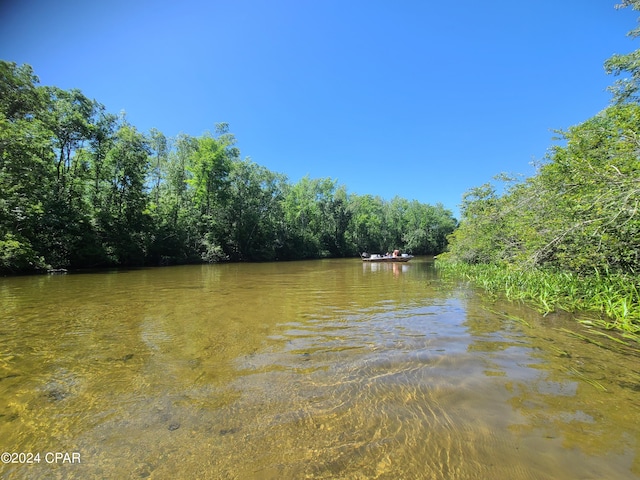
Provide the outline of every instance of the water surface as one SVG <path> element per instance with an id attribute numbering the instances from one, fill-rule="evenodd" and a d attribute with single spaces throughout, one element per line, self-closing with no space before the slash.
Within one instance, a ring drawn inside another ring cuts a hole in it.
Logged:
<path id="1" fill-rule="evenodd" d="M 640 369 L 636 352 L 614 345 L 605 349 L 571 334 L 581 330 L 574 320 L 559 314 L 543 317 L 525 306 L 489 301 L 465 284 L 440 281 L 429 258 L 419 258 L 406 265 L 366 264 L 353 259 L 282 263 L 191 266 L 67 275 L 0 279 L 0 450 L 4 452 L 78 452 L 81 463 L 0 464 L 1 478 L 216 478 L 475 479 L 479 478 L 560 479 L 640 478 Z"/>

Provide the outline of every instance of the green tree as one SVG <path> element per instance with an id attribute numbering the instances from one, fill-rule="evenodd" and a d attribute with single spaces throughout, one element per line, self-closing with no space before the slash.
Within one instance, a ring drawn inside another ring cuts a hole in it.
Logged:
<path id="1" fill-rule="evenodd" d="M 250 160 L 233 161 L 229 177 L 229 201 L 224 212 L 223 229 L 226 233 L 222 241 L 222 248 L 228 257 L 235 260 L 273 260 L 277 258 L 280 245 L 280 236 L 282 217 L 282 205 L 284 184 L 287 179 L 282 175 L 276 174 Z"/>
<path id="2" fill-rule="evenodd" d="M 46 107 L 40 116 L 50 132 L 53 155 L 53 175 L 51 183 L 51 192 L 47 196 L 40 230 L 37 236 L 37 249 L 46 253 L 47 261 L 54 267 L 82 266 L 95 260 L 97 240 L 94 235 L 91 217 L 91 201 L 87 194 L 92 175 L 90 170 L 95 159 L 91 150 L 97 129 L 95 125 L 100 115 L 104 113 L 104 107 L 97 102 L 89 99 L 76 89 L 67 91 L 54 87 L 43 87 L 46 94 Z"/>
<path id="3" fill-rule="evenodd" d="M 604 66 L 607 73 L 617 76 L 628 73 L 631 77 L 620 78 L 608 89 L 612 92 L 614 103 L 637 102 L 639 98 L 637 94 L 640 87 L 640 50 L 636 50 L 627 54 L 614 54 L 605 62 Z M 616 9 L 631 7 L 633 10 L 640 11 L 640 0 L 623 0 L 621 3 L 616 5 Z M 635 38 L 640 37 L 640 26 L 628 32 L 628 36 Z"/>
<path id="4" fill-rule="evenodd" d="M 457 224 L 456 220 L 452 216 L 452 212 L 446 209 L 440 203 L 435 206 L 422 204 L 415 200 L 409 203 L 405 212 L 403 240 L 404 248 L 416 254 L 438 254 L 445 250 L 447 243 L 447 236 L 453 232 Z"/>
<path id="5" fill-rule="evenodd" d="M 129 124 L 123 123 L 115 134 L 113 146 L 106 155 L 104 165 L 104 183 L 101 192 L 101 200 L 97 220 L 99 235 L 110 263 L 124 265 L 138 265 L 144 263 L 149 246 L 150 216 L 147 209 L 148 197 L 145 184 L 150 160 L 150 149 L 145 137 Z"/>
<path id="6" fill-rule="evenodd" d="M 81 192 L 76 191 L 81 187 L 82 180 L 81 176 L 84 165 L 74 153 L 92 139 L 94 118 L 101 107 L 97 102 L 92 101 L 82 94 L 80 90 L 75 89 L 67 91 L 54 87 L 46 87 L 49 98 L 46 120 L 53 135 L 53 143 L 56 156 L 55 165 L 57 188 L 61 196 L 66 196 L 69 203 L 79 198 Z"/>
<path id="7" fill-rule="evenodd" d="M 384 214 L 384 222 L 383 235 L 384 249 L 387 251 L 404 248 L 405 219 L 407 211 L 409 207 L 409 201 L 396 195 L 391 201 L 385 203 Z"/>
<path id="8" fill-rule="evenodd" d="M 551 267 L 584 274 L 595 270 L 633 273 L 639 270 L 640 218 L 638 214 L 640 191 L 640 162 L 638 158 L 638 133 L 640 129 L 640 105 L 628 103 L 612 106 L 590 119 L 561 133 L 564 144 L 553 147 L 546 161 L 532 178 L 510 185 L 502 196 L 497 195 L 493 186 L 487 185 L 473 189 L 463 197 L 462 222 L 451 238 L 450 251 L 455 257 L 468 263 L 501 263 L 530 267 Z"/>
<path id="9" fill-rule="evenodd" d="M 348 241 L 348 232 L 351 226 L 351 222 L 353 214 L 349 206 L 350 199 L 345 186 L 340 186 L 335 188 L 333 194 L 329 200 L 324 204 L 326 221 L 323 236 L 323 244 L 333 257 L 344 257 L 355 253 L 355 246 Z"/>
<path id="10" fill-rule="evenodd" d="M 208 261 L 215 261 L 225 258 L 222 245 L 225 234 L 222 215 L 227 210 L 230 197 L 230 183 L 229 178 L 232 162 L 239 158 L 239 151 L 235 146 L 235 137 L 229 133 L 227 124 L 222 123 L 216 126 L 216 136 L 208 134 L 197 139 L 197 147 L 193 153 L 188 169 L 190 175 L 186 182 L 192 188 L 194 205 L 198 212 L 198 226 L 200 237 L 202 258 Z"/>
<path id="11" fill-rule="evenodd" d="M 150 171 L 151 195 L 155 205 L 158 205 L 160 194 L 160 187 L 164 177 L 169 153 L 169 142 L 163 133 L 153 127 L 149 133 L 149 144 L 154 156 Z"/>
<path id="12" fill-rule="evenodd" d="M 0 272 L 14 272 L 45 267 L 45 260 L 33 242 L 37 239 L 51 185 L 50 181 L 52 156 L 49 130 L 40 118 L 44 105 L 45 94 L 37 85 L 38 79 L 28 65 L 18 66 L 14 63 L 0 61 L 0 264 Z"/>
<path id="13" fill-rule="evenodd" d="M 640 261 L 637 245 L 640 245 L 640 219 L 638 212 L 640 193 L 640 162 L 638 156 L 638 134 L 640 130 L 640 106 L 635 103 L 610 107 L 594 117 L 562 134 L 567 145 L 554 147 L 549 163 L 541 167 L 537 180 L 550 198 L 544 213 L 547 220 L 557 225 L 553 232 L 544 232 L 545 243 L 541 248 L 548 252 L 548 260 L 564 268 L 581 271 L 597 268 L 637 271 Z M 558 218 L 563 223 L 558 226 Z"/>
<path id="14" fill-rule="evenodd" d="M 13 122 L 19 120 L 32 119 L 38 116 L 42 109 L 44 104 L 44 93 L 42 88 L 37 86 L 39 79 L 34 73 L 32 67 L 26 64 L 19 66 L 14 62 L 8 62 L 0 59 L 0 114 L 9 121 Z"/>
<path id="15" fill-rule="evenodd" d="M 189 184 L 191 173 L 190 166 L 194 155 L 198 148 L 198 139 L 181 133 L 176 138 L 171 149 L 168 144 L 166 162 L 160 161 L 159 171 L 152 174 L 161 177 L 155 179 L 154 196 L 157 195 L 152 212 L 154 220 L 155 232 L 150 250 L 151 260 L 154 264 L 167 264 L 203 261 L 201 256 L 203 240 L 199 225 L 200 214 L 193 199 L 193 190 Z"/>
<path id="16" fill-rule="evenodd" d="M 502 220 L 501 202 L 496 192 L 495 187 L 490 184 L 485 184 L 481 186 L 473 188 L 463 195 L 461 210 L 462 219 L 459 227 L 454 231 L 449 240 L 451 252 L 459 259 L 467 263 L 489 263 L 503 261 L 501 236 L 506 232 L 501 228 Z"/>
<path id="17" fill-rule="evenodd" d="M 441 209 L 398 198 L 386 203 L 378 197 L 350 195 L 336 180 L 304 178 L 291 186 L 284 177 L 241 157 L 226 123 L 217 125 L 215 133 L 196 137 L 180 134 L 172 143 L 156 128 L 144 136 L 125 120 L 105 111 L 104 106 L 86 97 L 80 90 L 40 86 L 30 66 L 0 61 L 0 272 L 14 272 L 50 267 L 75 267 L 142 264 L 150 261 L 161 264 L 197 261 L 294 259 L 352 255 L 364 250 L 406 247 L 425 252 L 440 248 L 442 228 L 451 217 Z"/>
<path id="18" fill-rule="evenodd" d="M 312 179 L 306 176 L 288 189 L 284 201 L 284 211 L 287 228 L 287 250 L 299 258 L 314 258 L 331 256 L 332 252 L 336 254 L 345 241 L 346 230 L 345 226 L 347 214 L 345 204 L 346 198 L 335 198 L 337 182 L 331 179 Z"/>
<path id="19" fill-rule="evenodd" d="M 351 234 L 351 241 L 355 246 L 358 253 L 369 252 L 380 252 L 386 249 L 385 243 L 383 237 L 383 217 L 384 201 L 379 197 L 375 197 L 371 195 L 352 195 L 350 203 L 350 208 L 352 213 Z"/>

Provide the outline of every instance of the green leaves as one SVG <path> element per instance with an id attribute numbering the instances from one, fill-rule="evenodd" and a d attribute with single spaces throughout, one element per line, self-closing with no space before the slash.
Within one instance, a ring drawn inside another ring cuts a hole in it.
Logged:
<path id="1" fill-rule="evenodd" d="M 529 267 L 547 265 L 578 273 L 591 271 L 595 268 L 632 273 L 640 270 L 640 255 L 637 247 L 640 243 L 640 163 L 639 158 L 640 106 L 632 103 L 610 107 L 594 117 L 562 133 L 564 145 L 555 146 L 535 177 L 506 186 L 503 196 L 497 196 L 494 187 L 485 184 L 464 195 L 461 226 L 451 238 L 451 255 L 466 263 L 506 263 Z"/>
<path id="2" fill-rule="evenodd" d="M 284 175 L 274 173 L 248 159 L 243 160 L 226 123 L 216 124 L 215 133 L 194 137 L 182 135 L 170 140 L 154 128 L 147 136 L 136 130 L 124 117 L 107 113 L 102 105 L 75 90 L 36 86 L 37 80 L 30 67 L 0 61 L 0 272 L 16 272 L 49 267 L 70 267 L 180 263 L 196 261 L 263 260 L 353 256 L 365 250 L 411 249 L 415 254 L 440 252 L 457 222 L 444 207 L 426 205 L 396 197 L 388 203 L 377 197 L 352 195 L 335 180 L 304 178 L 290 185 Z"/>
<path id="3" fill-rule="evenodd" d="M 638 87 L 623 92 L 629 97 L 580 124 L 561 132 L 563 144 L 554 146 L 535 176 L 524 181 L 507 185 L 502 196 L 497 196 L 493 186 L 484 184 L 464 195 L 461 225 L 450 238 L 450 251 L 442 257 L 444 269 L 462 272 L 491 292 L 502 291 L 511 299 L 522 299 L 532 302 L 544 313 L 560 308 L 568 310 L 591 310 L 613 319 L 611 327 L 635 334 L 640 330 L 640 298 L 638 298 L 640 263 L 640 108 L 632 96 Z M 640 2 L 624 2 L 637 8 Z"/>
<path id="4" fill-rule="evenodd" d="M 588 269 L 594 265 L 624 271 L 637 271 L 640 261 L 635 247 L 640 241 L 640 219 L 638 215 L 638 204 L 640 196 L 640 163 L 638 159 L 637 135 L 640 130 L 640 106 L 633 104 L 612 106 L 581 125 L 571 128 L 564 135 L 566 146 L 555 148 L 548 164 L 541 167 L 536 183 L 549 199 L 548 204 L 555 206 L 547 210 L 546 217 L 557 225 L 554 238 L 547 236 L 547 247 L 561 266 L 577 271 Z"/>
<path id="5" fill-rule="evenodd" d="M 13 62 L 0 61 L 0 104 L 0 113 L 6 118 L 11 121 L 15 121 L 31 117 L 35 111 L 38 111 L 41 107 L 43 96 L 40 88 L 36 86 L 39 81 L 33 72 L 31 66 L 25 64 L 20 66 Z"/>
<path id="6" fill-rule="evenodd" d="M 14 273 L 25 270 L 43 269 L 47 267 L 42 257 L 37 256 L 32 246 L 27 239 L 21 236 L 10 233 L 6 233 L 3 238 L 0 238 L 0 271 L 5 271 Z"/>
<path id="7" fill-rule="evenodd" d="M 608 89 L 613 95 L 613 103 L 618 104 L 633 102 L 637 102 L 639 98 L 637 94 L 640 87 L 640 50 L 635 51 L 627 54 L 615 54 L 605 61 L 604 67 L 607 74 L 611 74 L 617 77 L 627 72 L 631 77 L 620 78 Z M 640 0 L 624 0 L 614 8 L 618 9 L 630 7 L 634 10 L 640 10 Z M 628 32 L 628 36 L 635 38 L 640 36 L 640 26 Z"/>

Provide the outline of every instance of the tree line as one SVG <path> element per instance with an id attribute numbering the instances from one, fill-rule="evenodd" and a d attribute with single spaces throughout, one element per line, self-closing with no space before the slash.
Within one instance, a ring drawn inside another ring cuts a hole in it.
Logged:
<path id="1" fill-rule="evenodd" d="M 446 249 L 447 237 L 458 224 L 452 213 L 440 204 L 434 206 L 397 197 L 389 201 L 376 196 L 351 194 L 334 179 L 305 177 L 292 184 L 283 174 L 270 171 L 247 158 L 243 159 L 227 124 L 218 124 L 213 132 L 196 137 L 184 134 L 169 138 L 155 128 L 145 134 L 127 121 L 126 116 L 108 113 L 103 105 L 86 97 L 80 90 L 42 86 L 30 66 L 0 60 L 0 272 L 7 274 L 47 269 L 170 264 L 225 261 L 264 261 L 356 256 L 363 251 L 386 251 L 397 247 L 416 254 L 436 254 Z"/>
<path id="2" fill-rule="evenodd" d="M 613 272 L 633 274 L 640 272 L 640 104 L 614 104 L 588 120 L 561 133 L 565 144 L 554 146 L 535 176 L 522 181 L 502 175 L 497 178 L 506 182 L 504 194 L 498 195 L 494 185 L 486 184 L 466 192 L 463 197 L 461 226 L 451 237 L 450 254 L 467 263 L 502 263 L 526 268 L 547 267 L 583 274 Z"/>
<path id="3" fill-rule="evenodd" d="M 640 125 L 640 49 L 629 54 L 613 56 L 605 62 L 606 72 L 616 75 L 625 74 L 629 76 L 616 81 L 610 89 L 613 94 L 611 104 L 592 118 L 558 133 L 560 142 L 552 147 L 533 177 L 524 179 L 502 174 L 495 178 L 502 182 L 502 194 L 493 182 L 469 190 L 463 195 L 460 226 L 450 237 L 449 252 L 441 257 L 441 265 L 459 263 L 462 271 L 491 285 L 489 277 L 499 279 L 496 283 L 521 293 L 531 286 L 528 298 L 538 299 L 546 312 L 554 308 L 548 292 L 558 286 L 553 296 L 562 302 L 599 310 L 617 318 L 617 325 L 629 331 L 640 332 Z M 616 8 L 630 7 L 640 11 L 640 0 L 626 0 Z M 640 35 L 637 28 L 629 34 L 635 38 Z"/>

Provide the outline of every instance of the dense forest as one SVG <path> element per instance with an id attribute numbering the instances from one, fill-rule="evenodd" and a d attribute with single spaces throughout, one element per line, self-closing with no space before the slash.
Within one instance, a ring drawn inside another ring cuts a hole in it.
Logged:
<path id="1" fill-rule="evenodd" d="M 218 124 L 214 132 L 197 137 L 181 134 L 171 139 L 154 129 L 147 133 L 140 132 L 122 115 L 109 114 L 103 105 L 84 96 L 80 90 L 42 86 L 30 66 L 0 60 L 0 273 L 16 273 L 51 269 L 170 264 L 225 261 L 261 261 L 354 256 L 363 251 L 385 251 L 397 248 L 416 254 L 437 254 L 446 248 L 446 238 L 458 224 L 451 212 L 439 204 L 434 206 L 397 197 L 389 201 L 370 195 L 351 194 L 335 180 L 304 178 L 295 183 L 241 156 L 227 124 Z"/>
<path id="2" fill-rule="evenodd" d="M 625 55 L 615 55 L 605 62 L 605 70 L 613 75 L 630 74 L 616 82 L 610 89 L 613 95 L 611 104 L 592 118 L 559 133 L 559 143 L 553 146 L 533 177 L 522 180 L 502 174 L 495 178 L 503 182 L 500 189 L 491 182 L 471 190 L 463 196 L 460 226 L 450 237 L 450 249 L 438 263 L 441 268 L 460 271 L 490 289 L 507 293 L 509 297 L 534 300 L 545 313 L 558 307 L 570 310 L 592 310 L 601 312 L 611 320 L 600 321 L 604 326 L 640 333 L 640 163 L 640 50 Z M 640 0 L 627 0 L 617 8 L 630 7 L 640 10 Z M 633 37 L 640 36 L 640 28 L 629 33 Z"/>

